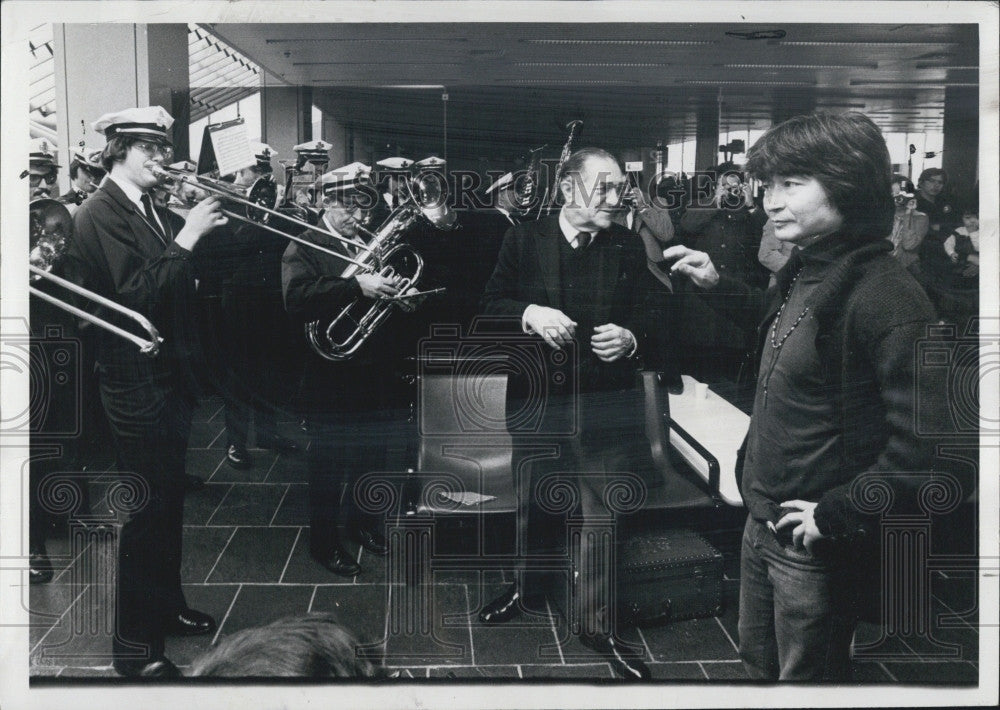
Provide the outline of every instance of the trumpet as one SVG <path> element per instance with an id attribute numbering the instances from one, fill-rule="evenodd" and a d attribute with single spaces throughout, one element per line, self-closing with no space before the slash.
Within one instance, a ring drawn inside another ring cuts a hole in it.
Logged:
<path id="1" fill-rule="evenodd" d="M 411 299 L 445 291 L 441 288 L 420 292 L 407 293 L 415 287 L 423 272 L 424 261 L 418 252 L 400 241 L 403 235 L 421 217 L 437 228 L 447 230 L 455 227 L 455 215 L 444 202 L 440 188 L 429 174 L 408 179 L 408 199 L 394 210 L 375 233 L 359 224 L 359 230 L 371 238 L 363 263 L 354 262 L 341 273 L 341 278 L 349 278 L 361 272 L 377 274 L 386 278 L 398 278 L 397 287 L 401 295 L 373 300 L 358 298 L 338 311 L 329 323 L 325 324 L 318 320 L 306 324 L 305 331 L 311 346 L 316 353 L 329 361 L 342 361 L 350 359 L 392 312 L 393 307 L 405 304 Z"/>
<path id="2" fill-rule="evenodd" d="M 120 314 L 138 324 L 149 337 L 143 338 L 89 312 L 57 297 L 40 288 L 29 284 L 29 293 L 36 297 L 95 325 L 136 344 L 144 355 L 155 358 L 163 341 L 153 325 L 146 317 L 103 296 L 56 275 L 52 271 L 65 251 L 66 243 L 72 232 L 72 223 L 68 210 L 60 203 L 51 199 L 34 200 L 30 206 L 31 242 L 32 246 L 29 256 L 30 281 L 46 280 L 64 289 Z"/>

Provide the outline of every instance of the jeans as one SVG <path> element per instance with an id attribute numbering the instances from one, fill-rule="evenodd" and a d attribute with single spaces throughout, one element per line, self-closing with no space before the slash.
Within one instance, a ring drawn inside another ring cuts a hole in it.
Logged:
<path id="1" fill-rule="evenodd" d="M 850 653 L 852 639 L 858 620 L 851 606 L 852 588 L 843 581 L 851 576 L 841 572 L 841 566 L 821 556 L 783 546 L 765 524 L 748 516 L 742 543 L 739 612 L 740 655 L 749 678 L 757 680 L 824 681 L 844 681 L 851 677 Z"/>

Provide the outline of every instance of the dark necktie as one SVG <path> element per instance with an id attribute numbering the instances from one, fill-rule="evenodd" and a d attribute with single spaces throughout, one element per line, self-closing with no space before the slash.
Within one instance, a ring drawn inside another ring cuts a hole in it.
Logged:
<path id="1" fill-rule="evenodd" d="M 585 249 L 589 244 L 591 240 L 592 236 L 589 232 L 580 232 L 577 236 L 577 245 L 578 249 Z"/>
<path id="2" fill-rule="evenodd" d="M 150 196 L 144 192 L 141 197 L 141 201 L 143 206 L 146 218 L 156 235 L 166 244 L 166 238 L 161 228 L 158 220 L 154 212 Z"/>

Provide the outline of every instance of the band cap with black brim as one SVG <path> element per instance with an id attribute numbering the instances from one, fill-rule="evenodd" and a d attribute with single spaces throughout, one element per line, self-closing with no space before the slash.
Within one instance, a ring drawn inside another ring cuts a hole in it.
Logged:
<path id="1" fill-rule="evenodd" d="M 105 114 L 92 124 L 94 130 L 104 135 L 107 141 L 118 136 L 129 136 L 160 143 L 170 144 L 171 140 L 168 132 L 175 121 L 166 110 L 159 106 L 149 107 L 131 108 Z"/>

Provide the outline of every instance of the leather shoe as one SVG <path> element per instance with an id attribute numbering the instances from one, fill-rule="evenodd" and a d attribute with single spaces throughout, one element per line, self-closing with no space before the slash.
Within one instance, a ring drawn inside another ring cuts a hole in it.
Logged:
<path id="1" fill-rule="evenodd" d="M 230 444 L 227 450 L 226 458 L 229 466 L 235 469 L 242 470 L 251 468 L 253 464 L 253 460 L 245 446 L 234 444 Z"/>
<path id="2" fill-rule="evenodd" d="M 361 569 L 359 564 L 339 545 L 335 545 L 332 549 L 322 552 L 318 552 L 314 551 L 311 553 L 314 559 L 331 572 L 343 576 L 353 577 L 360 573 Z"/>
<path id="3" fill-rule="evenodd" d="M 211 633 L 216 630 L 216 622 L 212 617 L 205 613 L 190 609 L 185 609 L 170 618 L 166 624 L 165 633 L 169 635 L 182 636 L 191 636 Z"/>
<path id="4" fill-rule="evenodd" d="M 191 492 L 202 490 L 205 486 L 205 480 L 197 476 L 189 474 L 184 474 L 184 491 Z"/>
<path id="5" fill-rule="evenodd" d="M 53 570 L 51 562 L 47 556 L 47 552 L 44 546 L 30 552 L 29 559 L 29 584 L 35 584 L 48 583 L 53 577 Z"/>
<path id="6" fill-rule="evenodd" d="M 496 624 L 503 623 L 519 615 L 521 608 L 519 602 L 522 597 L 517 583 L 514 583 L 502 594 L 484 606 L 479 613 L 478 618 L 481 624 Z"/>
<path id="7" fill-rule="evenodd" d="M 641 648 L 623 642 L 606 635 L 597 635 L 581 634 L 578 639 L 586 647 L 601 654 L 608 660 L 614 671 L 627 680 L 649 680 L 651 676 L 650 668 L 641 660 L 644 652 Z"/>
<path id="8" fill-rule="evenodd" d="M 166 657 L 161 657 L 151 661 L 144 659 L 120 659 L 116 658 L 113 662 L 114 669 L 122 676 L 136 678 L 176 678 L 182 675 L 177 667 Z"/>
<path id="9" fill-rule="evenodd" d="M 384 535 L 380 532 L 376 530 L 364 528 L 359 528 L 354 531 L 353 536 L 356 541 L 367 551 L 373 555 L 382 557 L 388 555 L 389 549 L 387 541 Z"/>
<path id="10" fill-rule="evenodd" d="M 299 445 L 293 440 L 283 436 L 277 435 L 272 436 L 260 437 L 257 444 L 260 448 L 272 450 L 282 454 L 289 454 L 296 453 L 299 449 Z"/>

